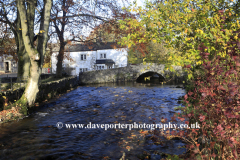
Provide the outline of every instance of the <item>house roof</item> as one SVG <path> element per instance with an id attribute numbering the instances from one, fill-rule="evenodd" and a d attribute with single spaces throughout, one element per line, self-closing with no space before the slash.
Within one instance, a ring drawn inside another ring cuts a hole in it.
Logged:
<path id="1" fill-rule="evenodd" d="M 115 64 L 115 62 L 111 59 L 99 59 L 101 60 L 96 60 L 96 64 Z"/>
<path id="2" fill-rule="evenodd" d="M 91 42 L 93 43 L 85 44 L 76 44 L 66 45 L 65 47 L 65 51 L 67 52 L 71 52 L 88 51 L 94 51 L 101 50 L 110 49 L 125 48 L 123 47 L 122 47 L 116 43 L 114 42 L 109 42 L 105 43 L 101 42 Z M 54 48 L 54 51 L 59 51 L 59 50 L 58 46 L 57 48 Z"/>

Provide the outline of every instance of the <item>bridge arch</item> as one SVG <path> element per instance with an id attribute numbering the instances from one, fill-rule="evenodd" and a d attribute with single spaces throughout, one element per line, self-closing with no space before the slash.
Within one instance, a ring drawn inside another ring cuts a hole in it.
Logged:
<path id="1" fill-rule="evenodd" d="M 158 82 L 162 82 L 166 79 L 165 78 L 162 74 L 152 71 L 147 71 L 147 72 L 140 74 L 136 80 L 137 83 L 144 83 L 155 82 L 160 83 Z"/>

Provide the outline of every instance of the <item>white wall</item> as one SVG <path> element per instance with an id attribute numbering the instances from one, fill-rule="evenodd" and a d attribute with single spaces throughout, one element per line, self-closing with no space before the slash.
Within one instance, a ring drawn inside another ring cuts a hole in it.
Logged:
<path id="1" fill-rule="evenodd" d="M 70 56 L 73 61 L 69 60 L 65 58 L 64 58 L 63 62 L 63 66 L 65 66 L 69 65 L 69 67 L 71 67 L 76 68 L 74 73 L 71 74 L 74 75 L 78 75 L 80 70 L 80 68 L 87 68 L 87 70 L 92 70 L 92 68 L 91 66 L 96 62 L 96 58 L 94 61 L 94 59 L 96 56 L 96 51 L 87 51 L 83 52 L 73 52 L 69 53 L 69 58 Z M 58 52 L 54 52 L 52 55 L 52 73 L 56 74 L 56 69 L 57 61 L 56 54 L 57 56 Z M 86 60 L 81 60 L 81 54 L 85 54 L 86 56 Z"/>
<path id="2" fill-rule="evenodd" d="M 116 49 L 109 49 L 105 50 L 91 51 L 77 52 L 73 52 L 69 53 L 69 55 L 73 60 L 74 61 L 67 60 L 65 57 L 63 61 L 63 66 L 69 65 L 71 67 L 76 68 L 72 75 L 78 75 L 80 71 L 80 68 L 87 68 L 88 71 L 94 70 L 93 69 L 94 66 L 92 66 L 96 63 L 96 59 L 103 59 L 105 58 L 100 58 L 100 54 L 106 54 L 106 59 L 111 59 L 116 63 L 114 64 L 120 66 L 118 67 L 123 67 L 127 66 L 127 50 L 125 49 L 118 50 Z M 52 73 L 56 74 L 56 69 L 57 61 L 56 54 L 57 56 L 58 52 L 54 52 L 52 55 Z M 86 54 L 86 60 L 81 60 L 81 54 Z"/>
<path id="3" fill-rule="evenodd" d="M 87 68 L 88 71 L 94 70 L 93 69 L 94 66 L 93 66 L 96 62 L 96 51 L 86 51 L 84 52 L 73 52 L 79 55 L 80 56 L 76 59 L 78 60 L 76 64 L 77 64 L 77 70 L 76 68 L 77 74 L 78 75 L 80 71 L 80 68 Z M 81 54 L 85 54 L 86 56 L 86 60 L 81 60 Z"/>
<path id="4" fill-rule="evenodd" d="M 100 58 L 100 54 L 102 54 L 106 53 L 106 60 L 107 59 L 111 59 L 116 63 L 114 64 L 120 66 L 118 67 L 123 67 L 127 66 L 127 55 L 128 57 L 127 50 L 125 49 L 108 49 L 106 50 L 98 50 L 97 53 L 97 59 L 105 59 L 105 58 Z"/>

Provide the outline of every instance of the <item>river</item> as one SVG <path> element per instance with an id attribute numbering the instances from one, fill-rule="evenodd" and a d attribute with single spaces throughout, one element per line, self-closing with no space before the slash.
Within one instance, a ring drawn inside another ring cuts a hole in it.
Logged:
<path id="1" fill-rule="evenodd" d="M 173 109 L 180 104 L 177 104 L 177 98 L 184 95 L 185 91 L 181 88 L 176 88 L 176 85 L 163 85 L 132 83 L 127 83 L 123 84 L 106 84 L 82 86 L 43 106 L 38 110 L 30 115 L 26 118 L 8 123 L 0 124 L 0 159 L 18 159 L 22 160 L 31 159 L 43 159 L 47 160 L 54 159 L 91 159 L 95 160 L 108 159 L 126 159 L 133 160 L 142 159 L 142 157 L 146 157 L 150 159 L 162 159 L 164 154 L 182 154 L 186 149 L 180 147 L 184 145 L 180 140 L 175 140 L 159 145 L 153 141 L 151 134 L 144 136 L 151 128 L 140 128 L 145 124 L 161 123 L 161 118 L 166 118 L 169 120 L 173 113 L 180 112 Z M 139 124 L 138 128 L 121 128 L 121 124 L 135 124 Z M 67 128 L 66 124 L 83 124 L 85 128 Z M 101 128 L 101 124 L 107 124 L 111 126 L 119 124 L 117 128 Z M 100 126 L 95 125 L 100 123 Z"/>

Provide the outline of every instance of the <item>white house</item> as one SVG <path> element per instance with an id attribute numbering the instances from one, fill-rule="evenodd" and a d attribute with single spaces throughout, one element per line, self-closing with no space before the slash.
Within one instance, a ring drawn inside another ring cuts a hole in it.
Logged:
<path id="1" fill-rule="evenodd" d="M 69 56 L 71 59 L 64 58 L 63 63 L 63 68 L 68 71 L 69 74 L 74 75 L 78 75 L 80 71 L 81 72 L 96 70 L 115 68 L 128 66 L 127 65 L 127 56 L 128 56 L 126 48 L 123 48 L 116 44 L 117 43 L 111 42 L 106 43 L 100 42 L 102 43 L 94 43 L 86 45 L 82 44 L 73 44 L 69 46 L 66 46 L 65 49 L 66 50 L 65 55 Z M 52 60 L 52 73 L 56 73 L 56 68 L 58 51 L 54 51 L 51 58 Z"/>

